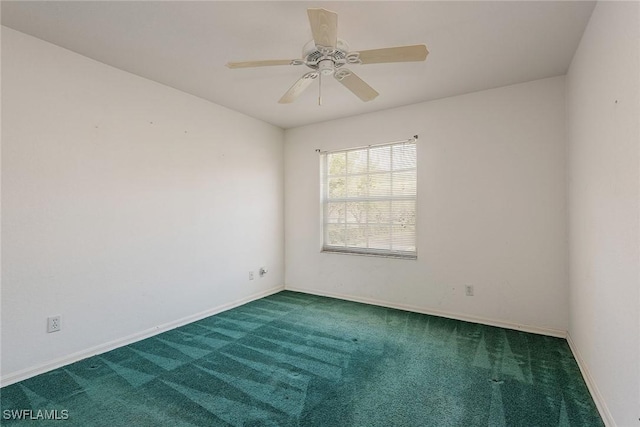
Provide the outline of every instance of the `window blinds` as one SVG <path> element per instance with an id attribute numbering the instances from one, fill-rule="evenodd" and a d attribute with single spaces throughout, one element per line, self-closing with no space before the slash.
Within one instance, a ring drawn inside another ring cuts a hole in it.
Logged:
<path id="1" fill-rule="evenodd" d="M 355 149 L 327 152 L 321 155 L 323 226 L 323 250 L 327 251 L 390 256 L 416 259 L 416 204 L 417 186 L 416 149 L 415 138 L 406 142 L 394 143 Z"/>

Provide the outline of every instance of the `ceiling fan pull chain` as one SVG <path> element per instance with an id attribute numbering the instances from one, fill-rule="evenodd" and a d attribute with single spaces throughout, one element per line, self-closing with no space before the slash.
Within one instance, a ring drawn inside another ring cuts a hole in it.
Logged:
<path id="1" fill-rule="evenodd" d="M 319 73 L 319 88 L 318 105 L 321 106 L 322 106 L 322 92 L 321 94 L 322 86 L 322 73 Z"/>

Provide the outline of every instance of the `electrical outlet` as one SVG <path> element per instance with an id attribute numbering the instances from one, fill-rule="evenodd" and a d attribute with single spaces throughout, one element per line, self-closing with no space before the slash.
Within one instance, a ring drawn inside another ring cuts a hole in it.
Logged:
<path id="1" fill-rule="evenodd" d="M 474 289 L 472 285 L 466 285 L 465 288 L 465 292 L 466 296 L 474 296 Z"/>
<path id="2" fill-rule="evenodd" d="M 267 274 L 268 270 L 267 271 L 266 267 L 261 267 L 259 271 L 259 272 L 260 277 L 262 277 Z"/>
<path id="3" fill-rule="evenodd" d="M 47 320 L 47 332 L 49 333 L 56 332 L 61 330 L 61 317 L 62 316 L 58 315 L 56 316 L 48 317 Z"/>
<path id="4" fill-rule="evenodd" d="M 253 271 L 249 271 L 249 280 L 254 280 L 254 273 Z"/>

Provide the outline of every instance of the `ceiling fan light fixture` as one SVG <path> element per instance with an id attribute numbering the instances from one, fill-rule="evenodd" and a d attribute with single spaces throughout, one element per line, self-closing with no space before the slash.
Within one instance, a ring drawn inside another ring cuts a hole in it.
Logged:
<path id="1" fill-rule="evenodd" d="M 331 75 L 335 72 L 335 67 L 334 63 L 332 59 L 324 59 L 318 62 L 318 70 L 322 75 L 327 76 Z"/>

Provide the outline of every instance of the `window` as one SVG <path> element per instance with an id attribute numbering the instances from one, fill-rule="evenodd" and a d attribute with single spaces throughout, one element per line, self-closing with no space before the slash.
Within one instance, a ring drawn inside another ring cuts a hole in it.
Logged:
<path id="1" fill-rule="evenodd" d="M 415 138 L 408 141 L 346 150 L 327 152 L 321 155 L 322 184 L 323 234 L 323 251 L 389 256 L 415 259 L 417 255 L 416 248 L 416 196 L 417 192 L 416 163 L 416 146 Z"/>

